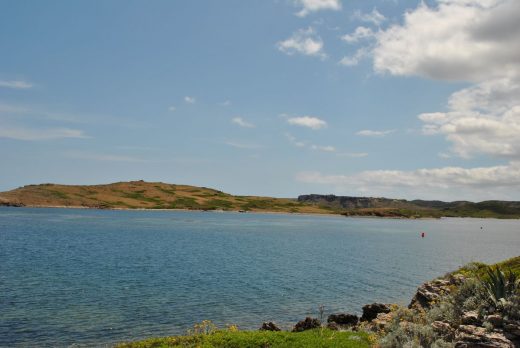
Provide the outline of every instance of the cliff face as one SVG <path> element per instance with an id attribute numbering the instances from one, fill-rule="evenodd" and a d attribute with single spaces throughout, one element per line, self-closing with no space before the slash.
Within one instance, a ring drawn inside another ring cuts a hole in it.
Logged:
<path id="1" fill-rule="evenodd" d="M 308 195 L 301 195 L 297 198 L 299 202 L 306 202 L 316 204 L 330 205 L 347 209 L 381 208 L 403 208 L 408 205 L 406 200 L 401 200 L 384 198 L 362 197 L 341 196 L 329 195 L 310 194 Z"/>
<path id="2" fill-rule="evenodd" d="M 299 196 L 298 201 L 302 203 L 306 203 L 337 210 L 347 215 L 387 216 L 392 217 L 466 217 L 479 217 L 483 218 L 487 217 L 504 218 L 520 218 L 520 202 L 510 201 L 485 201 L 477 203 L 466 201 L 445 202 L 436 200 L 412 200 L 366 197 L 339 196 L 331 195 L 309 194 Z"/>

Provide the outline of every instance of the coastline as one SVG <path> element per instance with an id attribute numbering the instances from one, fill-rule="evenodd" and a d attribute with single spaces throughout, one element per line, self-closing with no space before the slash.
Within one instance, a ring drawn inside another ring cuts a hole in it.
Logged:
<path id="1" fill-rule="evenodd" d="M 63 209 L 89 210 L 106 211 L 144 211 L 148 212 L 155 211 L 186 212 L 219 213 L 257 214 L 284 215 L 319 216 L 355 218 L 402 220 L 436 220 L 448 218 L 476 218 L 474 217 L 416 217 L 394 216 L 358 215 L 352 214 L 346 215 L 342 213 L 322 212 L 298 212 L 266 211 L 261 211 L 257 210 L 253 211 L 229 210 L 205 210 L 201 209 L 169 208 L 124 208 L 120 207 L 114 208 L 105 208 L 81 206 L 70 206 L 48 205 L 35 205 L 13 206 L 4 206 L 0 205 L 0 207 L 20 208 Z M 502 220 L 498 218 L 491 217 L 482 219 L 493 219 Z"/>

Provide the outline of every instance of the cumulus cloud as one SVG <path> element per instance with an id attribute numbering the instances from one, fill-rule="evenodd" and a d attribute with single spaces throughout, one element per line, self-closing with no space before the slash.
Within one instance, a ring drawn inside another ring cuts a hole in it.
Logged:
<path id="1" fill-rule="evenodd" d="M 375 8 L 369 13 L 364 13 L 358 10 L 354 11 L 352 18 L 353 16 L 353 18 L 361 21 L 370 23 L 375 25 L 378 26 L 386 20 L 386 17 L 382 14 Z"/>
<path id="2" fill-rule="evenodd" d="M 520 193 L 520 162 L 512 162 L 507 165 L 475 168 L 449 167 L 429 169 L 420 169 L 412 171 L 388 170 L 378 170 L 366 171 L 351 175 L 328 175 L 317 172 L 302 172 L 297 174 L 296 179 L 304 183 L 325 185 L 333 187 L 338 191 L 353 194 L 359 194 L 376 195 L 385 194 L 389 196 L 415 198 L 419 195 L 423 198 L 440 199 L 461 199 L 461 198 L 478 200 L 493 199 L 509 199 L 516 194 Z"/>
<path id="3" fill-rule="evenodd" d="M 519 77 L 520 71 L 520 2 L 516 0 L 439 0 L 435 7 L 430 7 L 423 2 L 416 9 L 406 13 L 402 24 L 394 25 L 377 33 L 377 44 L 374 50 L 374 69 L 379 72 L 405 76 L 418 75 L 434 79 L 449 80 L 458 80 L 478 82 L 499 77 L 512 76 Z"/>
<path id="4" fill-rule="evenodd" d="M 194 104 L 196 101 L 195 97 L 187 96 L 185 96 L 184 99 L 185 102 L 189 104 Z"/>
<path id="5" fill-rule="evenodd" d="M 56 128 L 38 129 L 18 127 L 6 127 L 2 126 L 0 129 L 0 138 L 7 138 L 12 139 L 29 141 L 50 140 L 66 138 L 89 138 L 80 130 L 65 128 Z"/>
<path id="6" fill-rule="evenodd" d="M 168 106 L 168 111 L 174 112 L 175 110 L 176 112 L 176 107 L 174 106 L 170 106 L 169 108 Z"/>
<path id="7" fill-rule="evenodd" d="M 420 76 L 440 80 L 453 80 L 474 82 L 472 86 L 453 93 L 449 99 L 447 111 L 424 113 L 418 116 L 423 123 L 423 133 L 429 135 L 443 135 L 453 145 L 452 152 L 461 157 L 484 155 L 513 159 L 520 159 L 520 39 L 520 2 L 513 0 L 439 0 L 434 8 L 422 3 L 416 9 L 406 13 L 402 24 L 393 26 L 376 34 L 377 43 L 373 49 L 374 68 L 377 72 L 408 76 Z"/>
<path id="8" fill-rule="evenodd" d="M 362 26 L 358 26 L 355 30 L 355 31 L 350 34 L 346 34 L 341 37 L 342 40 L 348 43 L 356 43 L 360 41 L 365 39 L 372 38 L 376 35 L 375 34 L 371 28 L 366 27 Z"/>
<path id="9" fill-rule="evenodd" d="M 304 17 L 313 12 L 324 10 L 332 10 L 337 11 L 341 10 L 342 6 L 340 0 L 296 0 L 295 3 L 303 8 L 295 14 L 300 17 Z"/>
<path id="10" fill-rule="evenodd" d="M 302 116 L 300 117 L 292 117 L 288 119 L 287 120 L 288 123 L 292 125 L 300 126 L 310 128 L 314 130 L 325 128 L 327 125 L 326 121 L 323 120 L 319 118 L 312 116 Z"/>
<path id="11" fill-rule="evenodd" d="M 4 80 L 0 80 L 0 87 L 14 89 L 29 89 L 33 87 L 33 84 L 22 80 L 9 80 L 11 81 Z"/>
<path id="12" fill-rule="evenodd" d="M 235 117 L 233 118 L 232 118 L 231 122 L 241 127 L 248 128 L 254 128 L 255 126 L 255 125 L 244 120 L 243 118 L 239 117 Z"/>
<path id="13" fill-rule="evenodd" d="M 300 54 L 319 57 L 323 59 L 326 55 L 323 50 L 324 45 L 322 39 L 317 34 L 313 28 L 311 27 L 305 29 L 301 29 L 293 33 L 293 35 L 287 39 L 283 41 L 277 42 L 277 48 L 282 52 L 288 55 Z"/>
<path id="14" fill-rule="evenodd" d="M 354 55 L 350 56 L 345 56 L 338 62 L 340 65 L 347 66 L 355 66 L 359 64 L 364 58 L 369 56 L 370 52 L 368 48 L 364 47 L 361 47 L 356 51 Z"/>
<path id="15" fill-rule="evenodd" d="M 356 135 L 370 137 L 382 137 L 384 136 L 392 133 L 396 131 L 394 130 L 361 130 L 356 133 Z"/>

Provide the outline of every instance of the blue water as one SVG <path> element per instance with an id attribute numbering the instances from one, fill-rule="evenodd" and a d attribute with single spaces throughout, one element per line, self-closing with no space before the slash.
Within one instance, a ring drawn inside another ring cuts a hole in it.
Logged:
<path id="1" fill-rule="evenodd" d="M 118 341 L 183 333 L 195 323 L 209 318 L 219 325 L 235 323 L 242 328 L 257 329 L 263 321 L 272 320 L 287 326 L 308 315 L 317 315 L 317 307 L 323 303 L 327 313 L 335 311 L 359 312 L 363 304 L 378 301 L 406 304 L 419 284 L 471 261 L 493 262 L 520 254 L 520 220 L 451 219 L 433 220 L 400 220 L 293 215 L 150 211 L 117 211 L 11 208 L 0 208 L 0 346 L 106 346 Z M 426 238 L 420 239 L 420 231 L 426 232 Z"/>

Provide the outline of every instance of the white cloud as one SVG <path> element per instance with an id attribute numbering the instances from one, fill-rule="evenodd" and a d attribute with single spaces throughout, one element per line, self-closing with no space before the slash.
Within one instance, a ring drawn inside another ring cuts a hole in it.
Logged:
<path id="1" fill-rule="evenodd" d="M 288 139 L 291 144 L 297 147 L 305 147 L 306 144 L 305 143 L 300 141 L 295 137 L 291 134 L 289 133 L 285 133 L 285 137 Z"/>
<path id="2" fill-rule="evenodd" d="M 2 126 L 0 129 L 0 138 L 8 138 L 12 139 L 29 141 L 50 140 L 66 138 L 89 138 L 80 130 L 64 128 L 33 129 L 29 128 L 15 127 L 6 127 Z"/>
<path id="3" fill-rule="evenodd" d="M 174 106 L 170 106 L 169 108 L 168 106 L 168 111 L 174 112 L 175 110 L 176 112 L 176 107 Z"/>
<path id="4" fill-rule="evenodd" d="M 310 128 L 314 130 L 325 128 L 328 124 L 323 120 L 316 117 L 310 116 L 303 116 L 301 117 L 294 117 L 287 119 L 287 122 L 292 125 L 295 125 Z"/>
<path id="5" fill-rule="evenodd" d="M 239 117 L 235 117 L 233 118 L 232 118 L 231 122 L 235 124 L 241 126 L 239 127 L 250 128 L 254 128 L 255 126 L 255 125 L 244 120 L 243 118 Z"/>
<path id="6" fill-rule="evenodd" d="M 413 10 L 405 14 L 403 24 L 393 26 L 376 34 L 377 42 L 373 52 L 376 72 L 407 76 L 421 76 L 433 79 L 468 81 L 474 84 L 452 94 L 449 99 L 447 111 L 424 113 L 418 116 L 423 123 L 423 133 L 429 135 L 442 135 L 453 145 L 451 153 L 463 157 L 486 155 L 514 160 L 520 158 L 520 39 L 520 2 L 516 0 L 439 0 L 435 6 L 430 7 L 423 3 Z"/>
<path id="7" fill-rule="evenodd" d="M 313 150 L 316 150 L 326 152 L 335 152 L 336 150 L 336 148 L 332 146 L 326 146 L 312 145 L 309 147 Z"/>
<path id="8" fill-rule="evenodd" d="M 9 81 L 5 80 L 0 80 L 0 87 L 15 89 L 29 89 L 33 87 L 33 84 L 25 81 L 19 80 L 13 80 Z"/>
<path id="9" fill-rule="evenodd" d="M 230 106 L 232 104 L 230 100 L 226 100 L 224 101 L 220 103 L 219 102 L 219 106 L 224 106 L 222 107 Z"/>
<path id="10" fill-rule="evenodd" d="M 309 13 L 323 10 L 332 10 L 337 11 L 341 10 L 342 6 L 340 0 L 296 0 L 295 3 L 303 8 L 295 15 L 302 17 L 306 17 Z"/>
<path id="11" fill-rule="evenodd" d="M 185 102 L 189 104 L 194 104 L 196 101 L 195 97 L 187 96 L 185 96 L 184 99 Z"/>
<path id="12" fill-rule="evenodd" d="M 324 45 L 322 39 L 318 36 L 313 28 L 309 27 L 308 29 L 301 29 L 293 33 L 291 37 L 283 41 L 277 42 L 277 48 L 282 52 L 288 55 L 300 54 L 319 57 L 323 59 L 327 57 L 323 50 Z"/>
<path id="13" fill-rule="evenodd" d="M 353 18 L 361 21 L 371 23 L 377 26 L 378 26 L 386 20 L 386 17 L 379 12 L 375 7 L 370 13 L 362 13 L 362 12 L 358 10 L 354 11 L 353 16 Z"/>
<path id="14" fill-rule="evenodd" d="M 373 137 L 381 137 L 392 133 L 396 131 L 394 130 L 361 130 L 356 133 L 356 135 L 362 136 Z"/>
<path id="15" fill-rule="evenodd" d="M 362 26 L 358 26 L 353 33 L 349 34 L 346 34 L 341 37 L 342 40 L 348 43 L 356 43 L 360 41 L 361 40 L 372 38 L 376 35 L 375 34 L 371 28 L 366 27 Z"/>
<path id="16" fill-rule="evenodd" d="M 374 50 L 374 67 L 377 72 L 408 76 L 415 75 L 444 80 L 459 80 L 479 82 L 500 77 L 520 76 L 520 2 L 516 0 L 492 0 L 488 1 L 466 0 L 440 0 L 435 7 L 429 7 L 423 2 L 416 9 L 406 13 L 403 25 L 395 25 L 377 33 L 377 44 Z"/>
<path id="17" fill-rule="evenodd" d="M 358 65 L 361 60 L 368 56 L 369 56 L 370 52 L 368 48 L 364 47 L 360 47 L 353 56 L 345 56 L 338 62 L 340 65 L 347 66 L 354 66 Z"/>
<path id="18" fill-rule="evenodd" d="M 244 143 L 231 140 L 229 140 L 224 142 L 224 144 L 225 144 L 232 147 L 242 149 L 257 149 L 261 148 L 261 146 L 254 144 Z"/>
<path id="19" fill-rule="evenodd" d="M 360 158 L 367 157 L 368 155 L 368 153 L 360 152 L 353 152 L 349 153 L 338 153 L 337 156 L 339 157 L 343 157 Z"/>
<path id="20" fill-rule="evenodd" d="M 512 162 L 507 165 L 466 169 L 459 167 L 450 167 L 427 169 L 420 169 L 412 171 L 386 170 L 379 170 L 365 171 L 352 175 L 327 175 L 317 172 L 302 172 L 297 174 L 296 179 L 305 183 L 327 185 L 341 192 L 347 192 L 351 194 L 360 194 L 377 195 L 384 194 L 390 197 L 403 197 L 414 198 L 418 197 L 432 199 L 509 199 L 520 193 L 520 162 Z"/>

